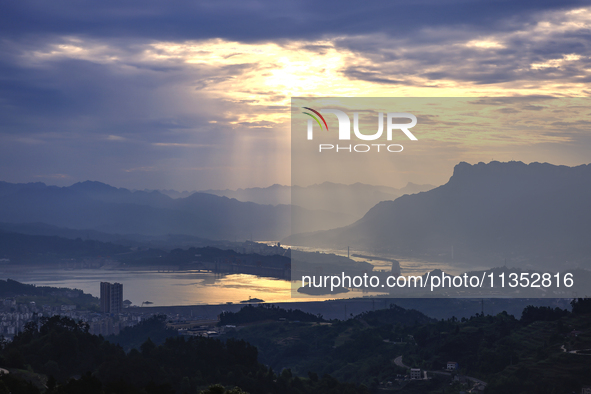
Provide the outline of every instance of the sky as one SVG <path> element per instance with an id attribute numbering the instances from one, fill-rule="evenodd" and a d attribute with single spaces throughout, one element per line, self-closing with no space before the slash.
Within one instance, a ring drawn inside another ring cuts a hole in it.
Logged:
<path id="1" fill-rule="evenodd" d="M 589 97 L 591 76 L 591 7 L 587 1 L 462 1 L 430 0 L 398 1 L 296 1 L 292 2 L 233 0 L 211 2 L 179 1 L 25 1 L 3 2 L 0 12 L 0 180 L 11 182 L 41 182 L 63 186 L 90 179 L 132 189 L 160 189 L 195 190 L 256 187 L 290 183 L 290 109 L 292 97 Z M 591 141 L 585 127 L 573 129 L 563 124 L 552 140 L 531 134 L 517 145 L 514 140 L 494 139 L 496 160 L 548 161 L 557 164 L 576 165 L 590 162 Z M 459 161 L 491 161 L 490 152 L 474 139 L 470 141 L 426 161 L 413 173 L 389 168 L 400 173 L 371 181 L 401 188 L 406 182 L 444 184 Z M 435 134 L 418 137 L 428 142 Z M 585 114 L 580 114 L 579 125 L 585 123 Z"/>
<path id="2" fill-rule="evenodd" d="M 402 185 L 410 180 L 414 183 L 438 185 L 447 182 L 459 161 L 471 163 L 498 161 L 502 162 L 521 161 L 526 163 L 537 162 L 574 166 L 591 162 L 591 101 L 585 97 L 515 96 L 511 97 L 381 97 L 325 98 L 305 97 L 292 99 L 291 142 L 291 180 L 293 184 L 305 186 L 327 182 L 346 184 L 361 183 L 377 185 Z M 349 120 L 349 124 L 341 124 L 332 110 L 340 110 Z M 402 127 L 388 127 L 391 112 L 402 116 L 391 116 L 391 122 Z M 307 108 L 319 110 L 318 123 L 310 115 L 317 115 Z M 416 124 L 407 116 L 415 116 Z"/>

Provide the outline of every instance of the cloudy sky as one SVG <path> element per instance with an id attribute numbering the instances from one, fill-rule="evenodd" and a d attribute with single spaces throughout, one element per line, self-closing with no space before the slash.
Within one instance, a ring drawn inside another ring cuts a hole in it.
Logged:
<path id="1" fill-rule="evenodd" d="M 182 1 L 5 1 L 0 7 L 0 180 L 65 185 L 89 179 L 129 188 L 193 190 L 263 186 L 290 183 L 290 97 L 312 96 L 365 97 L 464 97 L 519 96 L 588 97 L 591 89 L 591 7 L 587 1 L 470 1 L 421 0 L 391 1 L 296 1 L 292 2 L 233 0 L 209 2 Z M 591 162 L 589 136 L 582 128 L 556 136 L 556 149 L 550 149 L 548 139 L 524 141 L 518 150 L 513 145 L 495 159 L 536 160 L 571 165 Z M 443 184 L 458 161 L 490 161 L 488 152 L 481 157 L 467 144 L 440 160 L 432 159 L 419 175 L 399 176 L 380 183 L 401 186 L 408 181 Z M 497 149 L 504 141 L 495 141 Z"/>

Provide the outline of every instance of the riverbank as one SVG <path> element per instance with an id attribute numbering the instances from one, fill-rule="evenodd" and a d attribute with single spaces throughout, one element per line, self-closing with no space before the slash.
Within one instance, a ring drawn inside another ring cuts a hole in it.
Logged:
<path id="1" fill-rule="evenodd" d="M 570 309 L 570 299 L 490 299 L 484 300 L 484 305 L 480 299 L 428 299 L 357 298 L 320 301 L 288 302 L 269 303 L 285 309 L 296 309 L 316 315 L 320 314 L 326 319 L 347 319 L 367 311 L 388 308 L 391 303 L 407 309 L 415 309 L 430 317 L 438 319 L 454 317 L 460 319 L 464 317 L 468 318 L 484 310 L 485 314 L 495 315 L 505 310 L 519 319 L 524 308 L 529 305 L 540 306 L 549 306 Z M 177 315 L 213 319 L 225 311 L 236 312 L 246 305 L 233 303 L 231 304 L 168 306 L 152 306 L 133 309 L 144 309 L 151 312 L 166 314 L 170 316 Z"/>

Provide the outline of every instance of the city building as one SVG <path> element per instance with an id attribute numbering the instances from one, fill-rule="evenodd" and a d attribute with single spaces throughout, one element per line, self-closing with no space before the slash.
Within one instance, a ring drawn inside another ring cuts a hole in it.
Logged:
<path id="1" fill-rule="evenodd" d="M 123 291 L 122 284 L 118 283 L 100 282 L 100 305 L 102 313 L 106 313 L 117 314 L 122 313 L 123 309 Z"/>
<path id="2" fill-rule="evenodd" d="M 421 379 L 421 369 L 417 368 L 411 368 L 410 373 L 410 379 Z"/>
<path id="3" fill-rule="evenodd" d="M 114 320 L 110 317 L 108 317 L 101 320 L 94 321 L 89 324 L 89 332 L 94 335 L 101 335 L 105 336 L 114 335 L 120 334 L 121 322 L 112 321 Z"/>
<path id="4" fill-rule="evenodd" d="M 457 370 L 459 368 L 459 364 L 456 362 L 452 361 L 448 361 L 447 364 L 447 370 Z"/>

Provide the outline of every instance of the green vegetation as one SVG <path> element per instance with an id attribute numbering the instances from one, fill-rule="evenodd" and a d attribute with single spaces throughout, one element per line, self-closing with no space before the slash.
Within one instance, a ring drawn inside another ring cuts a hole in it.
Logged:
<path id="1" fill-rule="evenodd" d="M 469 390 L 474 383 L 471 379 L 451 381 L 456 373 L 488 382 L 484 394 L 513 393 L 569 394 L 591 384 L 591 299 L 577 299 L 572 302 L 572 312 L 558 308 L 527 306 L 519 319 L 503 311 L 495 316 L 478 314 L 469 318 L 433 320 L 417 311 L 404 309 L 394 305 L 389 308 L 364 313 L 346 321 L 325 321 L 318 316 L 271 306 L 245 306 L 240 312 L 223 314 L 226 321 L 249 324 L 222 336 L 223 341 L 205 338 L 176 336 L 166 328 L 165 316 L 156 316 L 107 340 L 88 334 L 88 325 L 65 318 L 55 317 L 28 324 L 12 343 L 1 343 L 0 365 L 21 370 L 21 376 L 0 377 L 0 392 L 52 393 L 200 393 L 205 394 L 282 393 L 366 393 L 391 390 L 401 393 L 458 393 Z M 409 373 L 406 368 L 395 364 L 394 360 L 401 354 L 405 365 L 429 371 L 430 380 L 411 381 L 403 378 Z M 451 373 L 444 371 L 448 361 L 459 362 L 459 371 Z M 44 375 L 47 391 L 39 382 Z M 25 380 L 35 380 L 37 384 L 27 384 Z"/>
<path id="2" fill-rule="evenodd" d="M 201 391 L 199 394 L 249 394 L 237 388 L 229 389 L 225 388 L 221 385 L 212 385 L 206 390 Z"/>
<path id="3" fill-rule="evenodd" d="M 420 324 L 427 324 L 434 321 L 416 310 L 406 310 L 393 305 L 388 309 L 365 313 L 347 321 L 334 321 L 330 323 L 288 322 L 272 322 L 246 327 L 234 333 L 228 334 L 236 338 L 243 339 L 255 345 L 259 350 L 261 361 L 275 369 L 290 368 L 293 373 L 300 376 L 308 376 L 308 373 L 329 374 L 337 379 L 366 385 L 375 389 L 381 381 L 407 371 L 394 365 L 392 360 L 397 356 L 413 349 L 414 341 L 409 339 L 409 334 Z M 399 343 L 401 337 L 404 343 Z"/>
<path id="4" fill-rule="evenodd" d="M 187 249 L 174 249 L 169 252 L 157 249 L 149 249 L 137 251 L 124 255 L 118 257 L 120 261 L 128 265 L 149 266 L 153 265 L 160 266 L 167 265 L 178 266 L 186 269 L 190 269 L 200 262 L 206 262 L 210 263 L 214 262 L 229 263 L 239 265 L 248 265 L 279 268 L 283 268 L 290 263 L 290 258 L 285 256 L 273 255 L 245 254 L 241 254 L 232 250 L 228 250 L 211 247 L 204 247 L 198 248 L 192 247 Z"/>
<path id="5" fill-rule="evenodd" d="M 177 331 L 167 327 L 166 315 L 156 315 L 144 320 L 133 326 L 125 328 L 117 335 L 108 336 L 106 339 L 110 342 L 120 345 L 127 352 L 132 349 L 139 349 L 142 344 L 148 340 L 150 340 L 157 345 L 164 343 L 167 338 L 177 336 Z"/>
<path id="6" fill-rule="evenodd" d="M 82 240 L 80 237 L 74 240 L 55 236 L 32 235 L 13 233 L 0 231 L 0 249 L 2 252 L 1 258 L 9 258 L 12 264 L 43 264 L 60 262 L 64 259 L 94 258 L 111 256 L 129 251 L 128 247 L 107 242 L 103 242 L 92 240 Z"/>
<path id="7" fill-rule="evenodd" d="M 76 305 L 78 309 L 97 311 L 99 310 L 99 299 L 78 289 L 59 288 L 44 286 L 38 286 L 25 284 L 9 279 L 5 280 L 0 280 L 0 298 L 13 297 L 17 303 L 27 303 L 33 301 L 39 306 L 46 305 L 54 306 L 65 305 Z"/>
<path id="8" fill-rule="evenodd" d="M 321 315 L 315 315 L 298 310 L 291 309 L 287 310 L 273 305 L 261 304 L 256 306 L 252 305 L 248 305 L 244 307 L 238 312 L 224 312 L 220 314 L 220 319 L 219 326 L 228 325 L 235 325 L 266 321 L 276 321 L 280 319 L 289 321 L 312 322 L 321 322 L 325 321 Z"/>
<path id="9" fill-rule="evenodd" d="M 557 307 L 553 309 L 549 307 L 535 307 L 530 305 L 525 308 L 522 313 L 521 320 L 520 318 L 522 324 L 527 325 L 537 321 L 555 321 L 569 314 L 568 310 L 564 310 Z"/>
<path id="10" fill-rule="evenodd" d="M 591 384 L 591 357 L 566 351 L 591 349 L 591 300 L 579 299 L 572 303 L 572 312 L 558 308 L 527 306 L 519 320 L 503 311 L 495 316 L 478 314 L 467 319 L 452 318 L 435 321 L 417 312 L 392 306 L 388 309 L 367 312 L 347 321 L 320 324 L 308 323 L 269 322 L 246 327 L 228 335 L 245 340 L 257 346 L 262 361 L 275 369 L 290 368 L 295 375 L 306 376 L 308 372 L 329 374 L 340 380 L 364 384 L 374 390 L 384 386 L 379 383 L 394 381 L 392 388 L 404 393 L 421 392 L 436 392 L 457 393 L 471 389 L 472 382 L 450 384 L 451 374 L 443 374 L 449 360 L 460 364 L 459 373 L 489 382 L 486 393 L 571 393 Z M 406 369 L 394 365 L 393 359 L 402 354 L 405 365 L 443 372 L 430 382 L 395 382 L 396 375 L 407 373 Z"/>
<path id="11" fill-rule="evenodd" d="M 513 331 L 509 339 L 520 359 L 509 365 L 502 371 L 490 377 L 490 383 L 487 389 L 487 393 L 526 392 L 546 393 L 550 394 L 580 392 L 582 386 L 591 386 L 591 361 L 590 356 L 568 353 L 570 351 L 591 348 L 591 299 L 578 299 L 572 301 L 572 312 L 552 321 L 534 321 Z M 540 311 L 541 314 L 549 311 Z"/>
<path id="12" fill-rule="evenodd" d="M 126 265 L 137 266 L 163 266 L 168 265 L 190 269 L 200 262 L 214 262 L 267 267 L 283 269 L 289 266 L 291 261 L 289 257 L 276 255 L 241 254 L 232 250 L 227 250 L 211 247 L 166 250 L 153 248 L 132 250 L 127 246 L 93 240 L 71 239 L 55 236 L 31 235 L 0 231 L 0 258 L 8 258 L 11 264 L 50 264 L 62 263 L 66 264 L 77 263 L 102 264 L 109 258 L 116 260 Z"/>
<path id="13" fill-rule="evenodd" d="M 195 337 L 187 339 L 180 337 L 169 338 L 160 346 L 149 339 L 141 345 L 139 350 L 134 349 L 127 353 L 118 345 L 110 343 L 101 337 L 88 334 L 88 325 L 56 316 L 42 321 L 38 332 L 36 323 L 28 324 L 23 332 L 17 335 L 11 343 L 5 344 L 0 354 L 2 364 L 10 368 L 22 368 L 48 375 L 46 394 L 79 393 L 123 393 L 127 394 L 144 393 L 194 393 L 204 390 L 210 393 L 218 393 L 221 389 L 217 384 L 240 389 L 224 389 L 223 393 L 242 393 L 297 394 L 325 393 L 334 394 L 369 394 L 368 390 L 363 386 L 341 383 L 327 375 L 319 379 L 302 378 L 294 375 L 287 369 L 278 374 L 258 362 L 258 350 L 242 340 L 228 339 L 225 343 L 214 339 Z M 10 392 L 41 393 L 40 388 L 9 376 L 0 376 L 0 381 Z"/>

